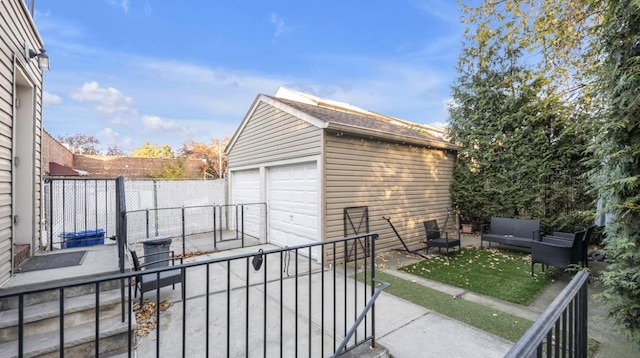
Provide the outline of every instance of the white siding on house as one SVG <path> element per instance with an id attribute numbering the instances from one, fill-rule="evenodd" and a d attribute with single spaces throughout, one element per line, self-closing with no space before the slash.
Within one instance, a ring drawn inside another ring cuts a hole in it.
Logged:
<path id="1" fill-rule="evenodd" d="M 25 129 L 34 131 L 32 143 L 18 143 L 24 145 L 34 158 L 24 158 L 25 165 L 33 165 L 31 178 L 23 178 L 15 179 L 26 185 L 34 185 L 27 189 L 33 192 L 32 202 L 26 202 L 20 201 L 21 205 L 33 206 L 33 214 L 31 218 L 21 223 L 33 227 L 33 234 L 27 239 L 31 242 L 32 252 L 40 237 L 39 223 L 40 217 L 40 185 L 41 179 L 40 162 L 42 85 L 42 72 L 38 69 L 35 61 L 29 61 L 24 58 L 24 44 L 28 43 L 34 50 L 44 47 L 21 0 L 6 0 L 0 2 L 0 283 L 5 282 L 11 273 L 13 237 L 12 226 L 13 219 L 12 198 L 15 194 L 12 182 L 12 158 L 17 155 L 14 146 L 14 102 L 17 73 L 16 67 L 20 67 L 33 88 L 33 100 L 24 105 L 34 106 L 33 111 L 35 118 L 35 123 L 25 123 Z"/>
<path id="2" fill-rule="evenodd" d="M 320 154 L 322 129 L 316 127 L 283 111 L 263 102 L 259 102 L 256 109 L 248 120 L 233 146 L 228 154 L 228 166 L 230 170 L 240 167 L 253 166 L 257 167 L 264 163 L 315 155 Z"/>
<path id="3" fill-rule="evenodd" d="M 343 236 L 343 211 L 344 207 L 369 206 L 370 231 L 377 232 L 380 236 L 375 249 L 382 251 L 394 248 L 401 248 L 401 244 L 386 221 L 382 217 L 391 217 L 391 221 L 407 244 L 414 248 L 420 247 L 424 236 L 423 220 L 436 219 L 441 227 L 444 223 L 447 211 L 451 204 L 449 189 L 455 156 L 453 152 L 392 143 L 360 138 L 327 134 L 325 138 L 324 169 L 325 193 L 325 240 Z"/>

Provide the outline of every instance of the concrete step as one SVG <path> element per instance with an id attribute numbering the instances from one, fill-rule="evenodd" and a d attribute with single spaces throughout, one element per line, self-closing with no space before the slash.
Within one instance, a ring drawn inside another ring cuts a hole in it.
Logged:
<path id="1" fill-rule="evenodd" d="M 371 341 L 366 342 L 361 344 L 344 353 L 339 355 L 339 357 L 344 358 L 387 358 L 391 357 L 387 348 L 377 343 L 375 347 L 371 348 Z"/>
<path id="2" fill-rule="evenodd" d="M 24 306 L 28 306 L 54 300 L 58 300 L 60 296 L 60 289 L 45 290 L 43 283 L 34 285 L 25 285 L 3 290 L 3 294 L 10 295 L 13 291 L 17 291 L 33 288 L 38 288 L 44 290 L 36 293 L 26 294 L 23 297 Z M 87 284 L 66 288 L 64 291 L 65 298 L 87 295 L 96 291 L 96 284 Z M 12 297 L 4 298 L 0 299 L 0 310 L 8 310 L 17 308 L 19 304 L 17 295 Z M 108 291 L 120 288 L 120 280 L 113 280 L 100 283 L 100 291 Z M 68 282 L 68 279 L 47 282 L 47 286 L 54 285 L 60 282 Z M 110 274 L 115 274 L 119 272 L 111 272 Z M 127 280 L 124 283 L 126 289 Z"/>
<path id="3" fill-rule="evenodd" d="M 59 318 L 60 303 L 59 300 L 46 302 L 25 306 L 23 320 L 24 336 L 31 336 L 40 334 L 50 331 L 57 331 L 60 325 Z M 94 293 L 86 295 L 72 297 L 64 299 L 64 326 L 68 328 L 74 325 L 94 321 L 96 313 L 95 311 L 96 295 Z M 100 320 L 115 316 L 121 317 L 121 298 L 120 289 L 101 292 L 99 297 L 100 303 Z M 18 308 L 8 310 L 0 311 L 0 343 L 18 339 Z"/>
<path id="4" fill-rule="evenodd" d="M 95 356 L 95 321 L 64 329 L 64 356 L 68 358 L 82 358 Z M 120 316 L 115 316 L 100 321 L 100 328 L 99 351 L 100 356 L 108 356 L 125 352 L 128 345 L 128 322 L 121 322 Z M 58 330 L 31 336 L 25 338 L 23 344 L 23 357 L 38 357 L 47 358 L 60 357 L 60 338 Z M 0 357 L 11 358 L 19 356 L 18 341 L 12 341 L 0 344 Z M 135 322 L 132 322 L 132 333 L 135 328 Z"/>

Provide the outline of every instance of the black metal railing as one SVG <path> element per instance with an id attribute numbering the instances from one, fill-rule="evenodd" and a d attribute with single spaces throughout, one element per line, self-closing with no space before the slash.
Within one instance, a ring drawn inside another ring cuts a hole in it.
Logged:
<path id="1" fill-rule="evenodd" d="M 374 278 L 373 281 L 381 285 L 377 288 L 363 309 L 358 316 L 356 320 L 347 333 L 345 337 L 335 351 L 332 357 L 337 357 L 347 351 L 347 344 L 356 333 L 359 327 L 363 322 L 366 318 L 368 313 L 374 309 L 375 302 L 384 289 L 385 289 L 391 285 L 388 283 Z M 372 337 L 371 344 L 372 347 L 375 347 L 375 337 Z"/>
<path id="2" fill-rule="evenodd" d="M 375 341 L 375 261 L 375 233 L 366 233 L 361 235 L 304 245 L 283 248 L 254 250 L 248 253 L 224 257 L 217 253 L 214 257 L 202 256 L 184 264 L 146 270 L 145 275 L 154 275 L 159 279 L 163 272 L 180 269 L 183 279 L 178 288 L 159 287 L 143 296 L 152 303 L 152 327 L 147 326 L 147 335 L 135 335 L 136 323 L 134 316 L 138 304 L 134 294 L 137 272 L 128 272 L 101 277 L 48 285 L 11 292 L 0 292 L 0 301 L 13 301 L 17 310 L 18 332 L 14 351 L 22 357 L 34 332 L 25 322 L 26 302 L 33 302 L 32 295 L 43 295 L 58 302 L 59 356 L 71 355 L 71 338 L 67 338 L 69 328 L 65 322 L 65 305 L 77 288 L 83 286 L 91 288 L 93 298 L 92 317 L 83 319 L 93 336 L 90 350 L 94 356 L 108 354 L 104 349 L 115 348 L 102 342 L 106 337 L 105 326 L 113 327 L 104 316 L 107 311 L 100 308 L 107 286 L 114 290 L 123 282 L 125 295 L 122 325 L 128 333 L 119 350 L 129 352 L 129 357 L 134 356 L 134 348 L 138 356 L 175 357 L 206 356 L 325 357 L 339 350 L 348 350 L 363 343 Z M 346 254 L 356 240 L 367 241 L 368 253 L 356 253 L 355 260 L 347 263 Z M 166 312 L 162 311 L 164 301 L 171 305 Z"/>
<path id="3" fill-rule="evenodd" d="M 588 298 L 587 287 L 589 279 L 589 272 L 579 271 L 571 281 L 525 334 L 511 349 L 505 356 L 510 358 L 533 357 L 586 357 L 588 344 L 587 325 L 587 306 Z"/>
<path id="4" fill-rule="evenodd" d="M 234 245 L 224 245 L 224 249 L 253 246 L 266 241 L 266 220 L 267 210 L 266 203 L 251 203 L 247 204 L 210 205 L 182 207 L 160 208 L 126 211 L 127 221 L 126 244 L 135 244 L 148 238 L 160 236 L 167 236 L 173 240 L 173 245 L 181 254 L 214 252 L 219 250 L 221 244 L 230 243 Z"/>

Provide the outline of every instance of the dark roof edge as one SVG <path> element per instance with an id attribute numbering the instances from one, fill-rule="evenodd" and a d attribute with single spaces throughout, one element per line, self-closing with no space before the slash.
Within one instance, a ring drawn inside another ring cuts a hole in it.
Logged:
<path id="1" fill-rule="evenodd" d="M 373 129 L 366 128 L 333 122 L 329 122 L 327 129 L 343 131 L 343 132 L 348 133 L 370 137 L 389 140 L 397 142 L 427 146 L 439 149 L 452 150 L 458 150 L 459 146 L 434 137 L 433 140 L 426 139 L 422 140 L 419 138 L 390 133 Z"/>

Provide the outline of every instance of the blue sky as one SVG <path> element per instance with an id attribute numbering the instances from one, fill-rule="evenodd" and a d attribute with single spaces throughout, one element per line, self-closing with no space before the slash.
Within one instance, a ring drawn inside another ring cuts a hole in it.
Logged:
<path id="1" fill-rule="evenodd" d="M 152 0 L 41 0 L 36 2 L 35 20 L 51 62 L 51 70 L 44 74 L 44 128 L 53 135 L 87 134 L 100 139 L 99 150 L 115 145 L 127 151 L 137 148 L 147 141 L 157 145 L 169 144 L 176 151 L 188 138 L 204 143 L 233 134 L 258 94 L 273 95 L 280 85 L 406 120 L 443 127 L 447 118 L 446 104 L 449 100 L 463 31 L 456 2 L 447 0 L 349 0 L 299 1 L 282 0 L 260 1 L 188 0 L 184 1 Z"/>

